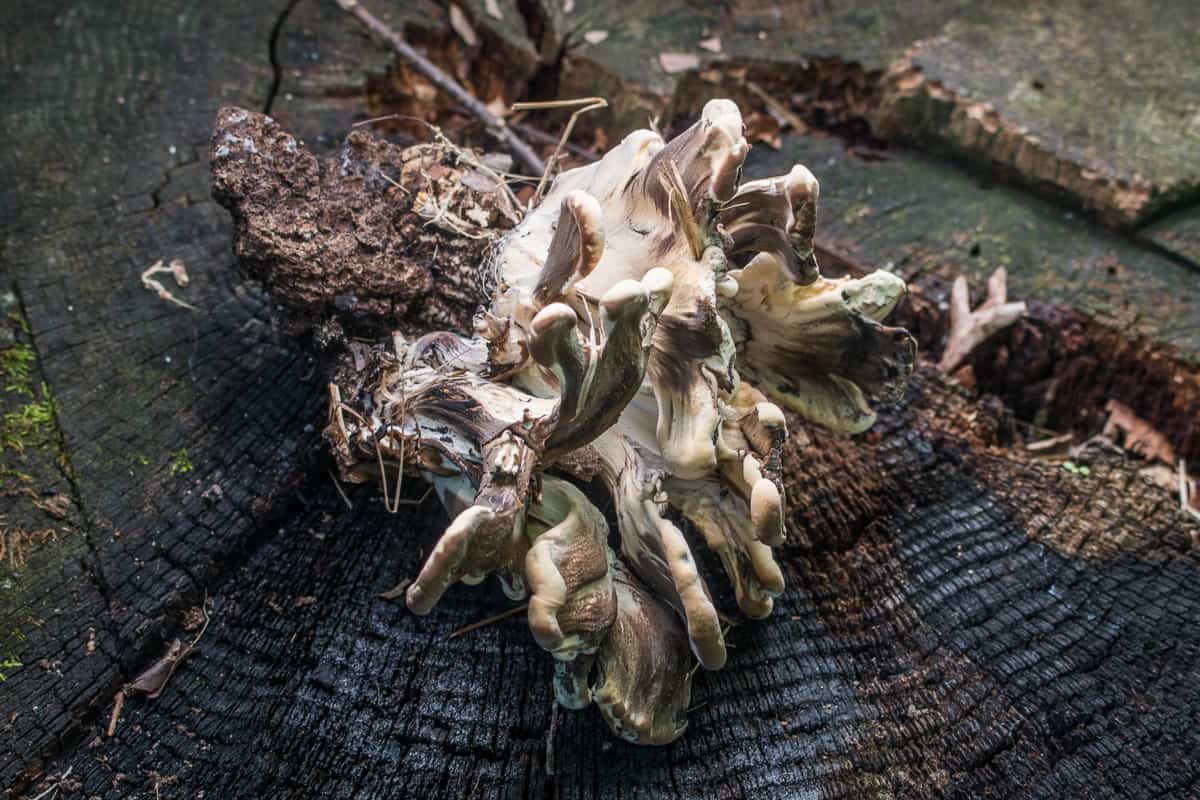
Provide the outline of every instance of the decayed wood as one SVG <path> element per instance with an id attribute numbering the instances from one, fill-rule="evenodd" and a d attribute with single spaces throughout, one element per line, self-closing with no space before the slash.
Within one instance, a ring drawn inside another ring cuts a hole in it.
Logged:
<path id="1" fill-rule="evenodd" d="M 83 526 L 76 537 L 31 553 L 33 582 L 16 584 L 0 598 L 2 652 L 23 662 L 0 687 L 0 787 L 30 798 L 56 784 L 64 796 L 354 797 L 976 797 L 1186 797 L 1197 793 L 1200 568 L 1175 504 L 1114 465 L 1097 464 L 1086 479 L 995 448 L 1005 424 L 925 373 L 864 437 L 841 439 L 797 428 L 788 463 L 793 528 L 812 541 L 785 554 L 789 589 L 771 622 L 737 628 L 728 670 L 698 677 L 691 733 L 669 749 L 622 746 L 591 714 L 550 715 L 549 664 L 512 618 L 449 640 L 449 632 L 509 607 L 498 590 L 457 587 L 420 623 L 377 593 L 412 575 L 444 519 L 428 504 L 386 514 L 369 486 L 355 490 L 348 510 L 317 457 L 324 391 L 294 340 L 274 335 L 264 296 L 233 278 L 229 218 L 209 198 L 203 151 L 218 105 L 262 103 L 272 80 L 267 43 L 277 7 L 159 2 L 59 11 L 36 2 L 11 11 L 23 26 L 5 39 L 21 75 L 3 117 L 0 261 L 21 294 L 48 386 L 58 401 Z M 103 740 L 115 689 L 151 664 L 183 629 L 207 588 L 213 604 L 203 649 L 179 668 L 158 700 L 127 700 L 114 738 Z M 164 302 L 140 286 L 139 273 L 160 258 L 184 261 L 192 282 L 178 292 L 200 315 Z"/>

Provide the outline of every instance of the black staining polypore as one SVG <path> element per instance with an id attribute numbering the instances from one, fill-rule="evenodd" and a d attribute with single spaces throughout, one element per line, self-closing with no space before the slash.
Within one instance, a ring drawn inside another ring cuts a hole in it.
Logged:
<path id="1" fill-rule="evenodd" d="M 690 698 L 691 659 L 687 655 L 687 643 L 670 610 L 658 603 L 619 565 L 614 570 L 614 584 L 617 591 L 618 611 L 612 630 L 597 654 L 598 679 L 592 690 L 594 701 L 618 735 L 630 741 L 647 744 L 664 744 L 676 740 L 687 726 L 686 711 Z"/>
<path id="2" fill-rule="evenodd" d="M 836 371 L 858 385 L 872 399 L 878 402 L 894 402 L 900 398 L 912 372 L 916 354 L 916 341 L 905 329 L 884 326 L 854 311 L 850 316 L 855 332 L 845 344 L 840 363 Z"/>
<path id="3" fill-rule="evenodd" d="M 720 220 L 733 240 L 731 255 L 765 252 L 774 256 L 794 282 L 800 285 L 812 284 L 820 275 L 813 248 L 818 192 L 816 181 L 807 169 L 797 165 L 789 175 L 753 181 L 741 186 L 735 195 L 721 206 Z"/>
<path id="4" fill-rule="evenodd" d="M 651 198 L 660 215 L 670 216 L 671 209 L 670 190 L 676 186 L 683 192 L 686 203 L 695 212 L 706 199 L 722 201 L 732 196 L 748 146 L 741 136 L 741 120 L 736 108 L 730 101 L 712 101 L 721 104 L 728 104 L 728 108 L 722 106 L 711 115 L 708 108 L 700 120 L 662 147 L 638 177 L 625 190 Z"/>
<path id="5" fill-rule="evenodd" d="M 601 233 L 602 213 L 598 202 L 593 197 L 582 192 L 574 192 L 567 195 L 563 200 L 556 230 L 550 244 L 545 263 L 533 296 L 538 303 L 545 305 L 558 299 L 570 280 L 587 276 L 598 263 L 603 252 L 603 238 Z"/>
<path id="6" fill-rule="evenodd" d="M 695 364 L 705 360 L 717 354 L 722 340 L 723 330 L 715 308 L 705 305 L 699 305 L 686 315 L 665 314 L 659 319 L 651 352 L 651 368 L 657 378 L 681 390 L 691 382 Z"/>
<path id="7" fill-rule="evenodd" d="M 724 617 L 713 598 L 731 598 L 741 618 L 767 618 L 785 585 L 773 550 L 786 542 L 780 456 L 789 424 L 779 403 L 834 430 L 862 431 L 874 420 L 864 397 L 895 398 L 912 368 L 912 337 L 880 323 L 903 294 L 903 281 L 884 272 L 853 281 L 821 279 L 811 250 L 819 187 L 809 171 L 797 166 L 788 175 L 738 186 L 747 144 L 735 105 L 713 100 L 695 125 L 668 144 L 647 130 L 632 134 L 597 163 L 561 174 L 543 200 L 500 240 L 494 262 L 494 291 L 474 320 L 474 336 L 430 332 L 412 343 L 397 334 L 374 345 L 377 380 L 344 400 L 333 385 L 328 435 L 344 473 L 390 476 L 404 467 L 432 483 L 453 518 L 406 594 L 410 609 L 424 615 L 455 582 L 477 583 L 493 573 L 513 599 L 528 598 L 527 620 L 535 641 L 558 660 L 553 687 L 560 705 L 575 709 L 593 703 L 616 734 L 641 744 L 664 744 L 683 733 L 695 669 L 722 669 L 728 661 Z M 618 543 L 612 543 L 605 513 L 563 475 L 596 482 L 609 496 Z M 701 545 L 717 558 L 697 557 Z M 726 579 L 733 592 L 710 582 Z"/>

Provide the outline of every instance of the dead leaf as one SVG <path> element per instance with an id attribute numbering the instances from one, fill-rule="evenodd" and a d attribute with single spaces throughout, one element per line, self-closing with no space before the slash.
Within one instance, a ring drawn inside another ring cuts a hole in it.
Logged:
<path id="1" fill-rule="evenodd" d="M 699 45 L 701 48 L 714 53 L 720 53 L 722 49 L 721 41 L 720 37 L 716 36 L 699 41 Z"/>
<path id="2" fill-rule="evenodd" d="M 487 168 L 500 173 L 505 173 L 510 172 L 513 168 L 514 161 L 511 155 L 504 153 L 493 152 L 484 154 L 479 160 L 482 165 Z"/>
<path id="3" fill-rule="evenodd" d="M 499 20 L 503 20 L 503 14 L 496 0 L 485 0 L 485 10 L 487 14 L 495 19 Z"/>
<path id="4" fill-rule="evenodd" d="M 697 68 L 700 66 L 700 58 L 697 54 L 691 53 L 660 53 L 658 59 L 662 69 L 668 73 L 673 74 Z"/>
<path id="5" fill-rule="evenodd" d="M 773 116 L 759 112 L 753 112 L 745 118 L 745 136 L 750 143 L 761 142 L 776 150 L 781 148 L 781 127 L 779 123 Z"/>
<path id="6" fill-rule="evenodd" d="M 1177 491 L 1178 487 L 1178 479 L 1176 470 L 1161 464 L 1155 464 L 1138 470 L 1138 474 L 1142 477 L 1173 493 Z"/>
<path id="7" fill-rule="evenodd" d="M 604 41 L 609 37 L 609 32 L 606 30 L 597 30 L 599 29 L 586 31 L 583 35 L 584 40 L 588 43 L 593 45 L 602 43 Z"/>
<path id="8" fill-rule="evenodd" d="M 463 172 L 462 177 L 462 184 L 467 187 L 475 191 L 483 193 L 490 193 L 495 191 L 499 188 L 500 184 L 494 177 L 472 169 L 468 169 Z"/>
<path id="9" fill-rule="evenodd" d="M 296 608 L 300 608 L 315 604 L 317 599 L 315 596 L 301 596 L 296 599 L 295 604 Z"/>
<path id="10" fill-rule="evenodd" d="M 196 651 L 192 645 L 184 645 L 180 639 L 176 638 L 163 656 L 140 674 L 130 683 L 125 686 L 125 692 L 139 692 L 144 694 L 147 698 L 152 700 L 157 698 L 165 687 L 170 678 L 182 662 Z"/>
<path id="11" fill-rule="evenodd" d="M 1101 434 L 1120 444 L 1128 452 L 1139 455 L 1148 460 L 1157 460 L 1173 467 L 1177 464 L 1174 449 L 1167 439 L 1147 422 L 1136 415 L 1131 408 L 1116 400 L 1109 400 L 1105 407 L 1110 415 Z"/>

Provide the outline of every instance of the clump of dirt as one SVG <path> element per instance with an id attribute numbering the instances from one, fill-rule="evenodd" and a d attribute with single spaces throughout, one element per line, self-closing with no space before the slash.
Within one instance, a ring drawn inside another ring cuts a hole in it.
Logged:
<path id="1" fill-rule="evenodd" d="M 365 128 L 350 132 L 339 154 L 320 160 L 267 116 L 235 108 L 221 109 L 210 148 L 214 198 L 231 212 L 235 226 L 235 251 L 242 274 L 264 285 L 285 312 L 281 317 L 288 333 L 305 333 L 331 319 L 340 320 L 348 336 L 434 329 L 466 330 L 484 292 L 481 283 L 489 246 L 517 217 L 516 205 L 493 170 L 468 151 L 445 142 L 402 147 L 374 137 Z"/>

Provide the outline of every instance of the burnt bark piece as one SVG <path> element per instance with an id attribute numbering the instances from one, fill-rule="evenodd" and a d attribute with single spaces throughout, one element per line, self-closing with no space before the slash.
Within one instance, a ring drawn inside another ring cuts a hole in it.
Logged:
<path id="1" fill-rule="evenodd" d="M 350 131 L 337 154 L 322 160 L 268 117 L 236 108 L 221 109 L 208 151 L 213 173 L 213 197 L 234 215 L 237 263 L 245 276 L 262 283 L 283 308 L 290 330 L 302 331 L 333 318 L 350 334 L 380 333 L 396 328 L 422 332 L 433 329 L 469 330 L 471 317 L 484 296 L 480 266 L 496 234 L 495 226 L 508 212 L 495 180 L 483 170 L 467 165 L 454 148 L 432 145 L 403 148 L 372 136 L 366 129 Z M 482 186 L 493 191 L 476 191 L 469 185 Z"/>

